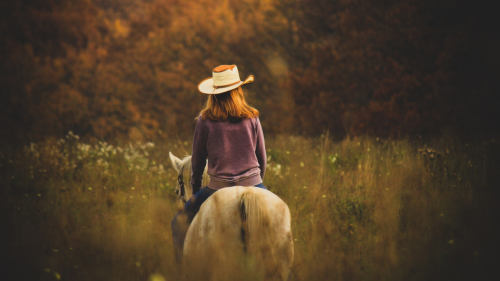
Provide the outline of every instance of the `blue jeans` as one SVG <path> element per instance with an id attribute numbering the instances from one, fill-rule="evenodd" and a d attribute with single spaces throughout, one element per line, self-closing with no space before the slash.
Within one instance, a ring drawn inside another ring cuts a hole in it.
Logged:
<path id="1" fill-rule="evenodd" d="M 183 249 L 184 241 L 188 229 L 190 224 L 198 212 L 201 206 L 211 195 L 217 191 L 206 186 L 193 195 L 186 203 L 183 210 L 178 212 L 174 218 L 171 223 L 172 233 L 174 245 L 176 261 L 180 262 L 182 258 Z M 268 189 L 261 183 L 254 186 L 259 188 Z"/>

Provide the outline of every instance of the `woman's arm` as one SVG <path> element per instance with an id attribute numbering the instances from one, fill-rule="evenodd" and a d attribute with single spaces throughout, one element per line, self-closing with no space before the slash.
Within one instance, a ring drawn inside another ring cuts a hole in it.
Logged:
<path id="1" fill-rule="evenodd" d="M 267 159 L 265 145 L 264 136 L 263 132 L 259 118 L 256 118 L 256 132 L 257 136 L 256 153 L 257 158 L 261 172 L 261 176 L 262 180 L 264 180 L 265 170 L 266 172 Z"/>
<path id="2" fill-rule="evenodd" d="M 195 130 L 193 143 L 192 154 L 192 160 L 191 158 L 192 166 L 192 171 L 190 183 L 193 188 L 193 194 L 194 194 L 201 189 L 203 174 L 206 165 L 206 161 L 208 156 L 207 146 L 208 134 L 208 129 L 206 125 L 200 116 L 198 119 Z"/>

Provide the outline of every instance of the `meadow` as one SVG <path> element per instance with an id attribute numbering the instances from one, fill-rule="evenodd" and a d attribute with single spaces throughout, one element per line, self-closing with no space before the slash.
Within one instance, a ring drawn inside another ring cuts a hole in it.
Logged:
<path id="1" fill-rule="evenodd" d="M 500 141 L 494 140 L 467 143 L 448 136 L 431 140 L 389 140 L 372 137 L 356 138 L 333 142 L 327 134 L 316 138 L 285 136 L 266 139 L 268 166 L 264 184 L 287 203 L 291 211 L 295 254 L 292 280 L 490 280 L 495 269 L 499 234 L 497 200 L 498 196 Z M 143 280 L 160 281 L 181 279 L 181 274 L 174 261 L 170 222 L 179 208 L 174 191 L 177 175 L 168 158 L 169 150 L 179 158 L 190 153 L 191 140 L 174 140 L 162 142 L 108 144 L 104 142 L 86 143 L 70 132 L 64 139 L 52 139 L 25 147 L 22 152 L 2 150 L 0 154 L 1 262 L 2 280 Z"/>

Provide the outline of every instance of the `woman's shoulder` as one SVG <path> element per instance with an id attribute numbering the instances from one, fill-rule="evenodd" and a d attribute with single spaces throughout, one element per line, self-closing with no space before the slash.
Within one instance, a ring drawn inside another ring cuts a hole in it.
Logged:
<path id="1" fill-rule="evenodd" d="M 197 127 L 201 126 L 204 127 L 207 132 L 209 131 L 209 125 L 208 123 L 210 122 L 206 122 L 210 119 L 205 118 L 204 119 L 202 114 L 200 114 L 197 119 L 197 125 L 196 125 Z"/>
<path id="2" fill-rule="evenodd" d="M 260 122 L 258 117 L 254 117 L 252 118 L 246 118 L 241 120 L 241 122 L 243 125 L 243 126 L 248 128 L 254 131 L 257 131 L 259 126 L 260 126 Z"/>
<path id="3" fill-rule="evenodd" d="M 255 117 L 247 119 L 250 120 L 251 123 L 256 126 L 260 124 L 260 120 L 258 116 Z"/>
<path id="4" fill-rule="evenodd" d="M 199 118 L 203 119 L 202 120 L 202 121 L 206 121 L 207 119 L 207 114 L 204 110 L 201 114 L 200 112 Z"/>
<path id="5" fill-rule="evenodd" d="M 254 117 L 252 118 L 248 118 L 240 119 L 239 122 L 245 124 L 251 124 L 251 126 L 255 126 L 259 124 L 260 122 L 258 117 Z"/>

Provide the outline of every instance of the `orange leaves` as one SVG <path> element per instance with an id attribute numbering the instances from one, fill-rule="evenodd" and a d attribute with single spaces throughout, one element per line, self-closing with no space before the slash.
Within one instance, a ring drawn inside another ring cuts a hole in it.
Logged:
<path id="1" fill-rule="evenodd" d="M 483 60 L 474 60 L 468 31 L 450 18 L 450 8 L 440 1 L 435 2 L 410 0 L 381 2 L 280 0 L 232 0 L 215 2 L 210 0 L 96 1 L 77 0 L 24 5 L 6 4 L 9 25 L 2 34 L 0 63 L 6 70 L 0 76 L 1 91 L 0 118 L 5 125 L 0 133 L 16 131 L 16 138 L 35 140 L 53 134 L 60 136 L 70 130 L 100 138 L 153 138 L 159 136 L 158 131 L 190 137 L 193 127 L 193 119 L 199 112 L 206 97 L 197 92 L 196 85 L 210 74 L 215 65 L 237 64 L 242 76 L 254 74 L 257 81 L 246 88 L 254 105 L 261 111 L 263 127 L 267 134 L 280 133 L 320 134 L 328 129 L 337 136 L 373 133 L 379 136 L 434 132 L 443 126 L 470 123 L 469 129 L 482 120 L 489 120 L 494 116 L 493 86 L 482 72 L 481 61 L 490 61 L 491 56 L 484 54 Z M 475 123 L 469 122 L 464 111 L 474 116 Z M 485 100 L 490 111 L 482 111 Z"/>
<path id="2" fill-rule="evenodd" d="M 127 37 L 130 30 L 126 25 L 124 25 L 123 21 L 119 19 L 117 19 L 114 21 L 113 30 L 113 37 L 116 38 L 125 38 Z"/>

